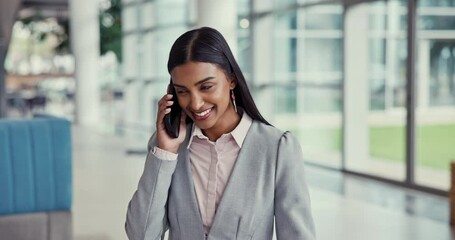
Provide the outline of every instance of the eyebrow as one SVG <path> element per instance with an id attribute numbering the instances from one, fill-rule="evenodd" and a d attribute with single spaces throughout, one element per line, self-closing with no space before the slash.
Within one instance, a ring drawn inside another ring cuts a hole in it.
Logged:
<path id="1" fill-rule="evenodd" d="M 195 86 L 199 85 L 207 81 L 216 78 L 212 76 L 208 77 L 207 77 L 201 80 L 200 80 L 193 85 Z M 175 87 L 178 87 L 185 88 L 185 86 L 177 84 L 174 84 Z"/>

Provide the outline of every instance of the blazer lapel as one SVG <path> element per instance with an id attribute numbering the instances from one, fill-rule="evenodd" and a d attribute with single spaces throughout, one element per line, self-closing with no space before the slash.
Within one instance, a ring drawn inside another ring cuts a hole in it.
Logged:
<path id="1" fill-rule="evenodd" d="M 209 235 L 216 238 L 229 239 L 234 239 L 238 238 L 239 231 L 241 227 L 248 231 L 254 226 L 247 226 L 252 223 L 255 216 L 252 210 L 256 200 L 247 194 L 257 188 L 257 175 L 255 174 L 258 157 L 261 155 L 261 148 L 260 141 L 257 141 L 260 137 L 256 129 L 257 124 L 254 120 L 247 134 L 226 187 L 216 213 Z"/>
<path id="2" fill-rule="evenodd" d="M 179 228 L 185 228 L 180 230 L 183 233 L 193 233 L 183 237 L 186 239 L 202 239 L 204 232 L 203 224 L 195 192 L 189 156 L 189 152 L 187 148 L 189 141 L 189 136 L 191 132 L 191 127 L 187 129 L 187 139 L 180 145 L 179 158 L 176 171 L 173 176 L 173 183 L 172 187 L 175 188 L 172 192 L 174 193 L 173 199 L 177 201 L 181 207 L 178 213 Z M 193 237 L 192 234 L 196 234 Z"/>

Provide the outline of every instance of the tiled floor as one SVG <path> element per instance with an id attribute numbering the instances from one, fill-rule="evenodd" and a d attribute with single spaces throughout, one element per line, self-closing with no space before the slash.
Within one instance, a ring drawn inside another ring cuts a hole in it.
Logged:
<path id="1" fill-rule="evenodd" d="M 355 240 L 414 240 L 418 239 L 427 240 L 444 240 L 455 239 L 453 230 L 448 226 L 448 216 L 449 212 L 448 199 L 403 189 L 388 185 L 352 176 L 347 176 L 335 171 L 326 170 L 315 167 L 307 166 L 307 174 L 312 202 L 313 213 L 317 229 L 318 240 L 344 239 Z M 127 239 L 124 230 L 124 221 L 128 202 L 134 191 L 143 167 L 145 156 L 140 154 L 136 155 L 127 155 L 128 141 L 108 134 L 100 134 L 85 128 L 73 127 L 74 172 L 73 225 L 75 240 L 108 240 Z"/>

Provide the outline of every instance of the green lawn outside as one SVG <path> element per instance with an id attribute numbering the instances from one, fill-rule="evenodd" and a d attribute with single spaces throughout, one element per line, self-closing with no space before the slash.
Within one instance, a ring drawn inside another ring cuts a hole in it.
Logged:
<path id="1" fill-rule="evenodd" d="M 418 126 L 416 136 L 417 134 L 417 165 L 420 165 L 437 169 L 448 170 L 450 161 L 455 159 L 455 124 L 448 124 L 446 125 L 430 125 Z M 370 133 L 370 156 L 389 161 L 405 161 L 405 127 L 385 126 L 387 127 L 372 127 L 369 129 Z M 319 129 L 300 129 L 300 131 L 293 131 L 299 135 L 303 145 L 306 145 L 316 149 L 325 150 L 340 151 L 341 147 L 341 129 L 337 128 L 321 128 Z"/>

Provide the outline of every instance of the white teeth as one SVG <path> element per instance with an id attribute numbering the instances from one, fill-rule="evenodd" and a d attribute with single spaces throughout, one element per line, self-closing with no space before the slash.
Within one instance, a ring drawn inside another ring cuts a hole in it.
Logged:
<path id="1" fill-rule="evenodd" d="M 205 111 L 200 113 L 195 113 L 197 116 L 202 117 L 208 114 L 211 110 L 212 109 L 209 109 Z"/>

